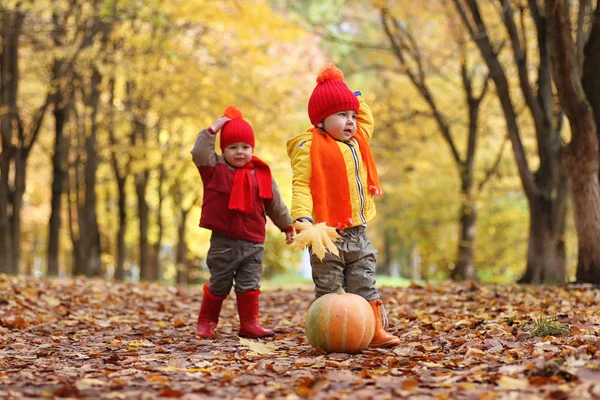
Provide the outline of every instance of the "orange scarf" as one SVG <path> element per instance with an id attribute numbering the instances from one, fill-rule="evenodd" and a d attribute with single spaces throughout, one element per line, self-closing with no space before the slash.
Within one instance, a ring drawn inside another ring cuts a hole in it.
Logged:
<path id="1" fill-rule="evenodd" d="M 310 183 L 313 200 L 314 211 L 316 218 L 316 222 L 325 222 L 330 226 L 342 229 L 352 225 L 352 208 L 348 178 L 343 155 L 336 140 L 326 133 L 317 128 L 312 128 L 313 137 L 310 152 L 312 170 Z M 358 143 L 362 158 L 366 166 L 368 190 L 372 195 L 382 195 L 375 163 L 369 144 L 361 132 L 357 131 L 354 138 Z"/>
<path id="2" fill-rule="evenodd" d="M 253 208 L 252 177 L 251 170 L 254 169 L 258 184 L 259 193 L 259 197 L 263 199 L 270 199 L 273 197 L 271 172 L 269 166 L 257 157 L 253 156 L 251 161 L 241 167 L 236 169 L 234 176 L 231 194 L 228 206 L 229 210 L 238 210 L 247 213 L 252 212 Z"/>

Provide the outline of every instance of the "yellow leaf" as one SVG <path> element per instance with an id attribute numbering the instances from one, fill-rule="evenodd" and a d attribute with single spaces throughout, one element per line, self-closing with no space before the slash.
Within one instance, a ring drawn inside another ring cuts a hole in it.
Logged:
<path id="1" fill-rule="evenodd" d="M 215 368 L 214 366 L 210 366 L 212 367 L 204 368 L 188 368 L 188 372 L 192 373 L 203 372 L 209 372 Z"/>
<path id="2" fill-rule="evenodd" d="M 154 347 L 154 344 L 151 342 L 147 340 L 144 340 L 140 341 L 132 341 L 127 344 L 128 349 L 132 349 L 138 347 Z"/>
<path id="3" fill-rule="evenodd" d="M 478 359 L 486 356 L 486 353 L 480 349 L 473 347 L 469 347 L 465 355 L 465 359 L 473 358 Z"/>
<path id="4" fill-rule="evenodd" d="M 169 379 L 167 377 L 160 375 L 153 374 L 149 374 L 147 375 L 146 376 L 146 380 L 149 382 L 156 382 L 165 385 L 169 383 Z"/>
<path id="5" fill-rule="evenodd" d="M 497 381 L 498 386 L 504 389 L 512 390 L 523 389 L 529 387 L 529 381 L 526 379 L 522 379 L 514 378 L 507 376 L 501 376 Z"/>
<path id="6" fill-rule="evenodd" d="M 321 261 L 324 257 L 326 252 L 329 252 L 339 257 L 339 251 L 333 242 L 341 237 L 333 227 L 327 226 L 324 222 L 313 224 L 307 221 L 296 221 L 293 225 L 298 232 L 298 233 L 294 238 L 294 245 L 296 248 L 303 249 L 309 246 L 312 246 L 312 253 L 316 255 Z"/>
<path id="7" fill-rule="evenodd" d="M 168 372 L 181 371 L 187 371 L 187 369 L 174 366 L 175 365 L 168 365 L 165 367 L 163 367 L 158 370 Z"/>
<path id="8" fill-rule="evenodd" d="M 275 354 L 275 350 L 277 350 L 277 346 L 270 344 L 264 344 L 257 342 L 255 342 L 239 337 L 240 343 L 248 347 L 252 351 L 258 354 Z"/>
<path id="9" fill-rule="evenodd" d="M 47 304 L 51 307 L 56 307 L 60 305 L 61 304 L 61 300 L 57 298 L 53 297 L 48 297 L 46 300 Z"/>

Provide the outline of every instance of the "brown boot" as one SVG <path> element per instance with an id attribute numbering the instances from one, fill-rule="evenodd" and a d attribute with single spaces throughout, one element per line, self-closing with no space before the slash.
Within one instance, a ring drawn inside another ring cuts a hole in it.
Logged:
<path id="1" fill-rule="evenodd" d="M 226 296 L 218 296 L 211 293 L 208 288 L 208 284 L 205 284 L 203 288 L 203 297 L 197 323 L 196 335 L 203 338 L 211 338 L 215 336 L 214 330 L 217 326 L 222 305 L 222 303 Z"/>
<path id="2" fill-rule="evenodd" d="M 383 309 L 383 303 L 380 299 L 369 301 L 375 316 L 376 321 L 375 334 L 368 347 L 372 347 L 383 348 L 393 347 L 400 344 L 400 339 L 396 336 L 393 335 L 385 331 L 384 325 L 384 321 L 385 317 L 382 314 L 382 310 L 384 315 L 385 311 L 381 309 Z"/>

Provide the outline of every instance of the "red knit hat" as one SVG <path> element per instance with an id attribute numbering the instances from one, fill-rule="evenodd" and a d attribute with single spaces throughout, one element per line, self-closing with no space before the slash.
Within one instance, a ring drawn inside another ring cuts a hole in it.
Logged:
<path id="1" fill-rule="evenodd" d="M 310 97 L 308 105 L 308 112 L 311 123 L 315 126 L 328 116 L 340 111 L 351 110 L 358 112 L 359 108 L 359 102 L 354 94 L 345 83 L 343 72 L 332 64 L 331 64 L 320 72 L 317 78 L 317 85 L 314 89 Z"/>
<path id="2" fill-rule="evenodd" d="M 221 130 L 220 143 L 221 150 L 234 143 L 241 142 L 248 143 L 253 149 L 255 145 L 254 133 L 250 124 L 244 120 L 242 112 L 236 107 L 231 105 L 226 108 L 223 115 L 231 119 L 225 123 Z"/>

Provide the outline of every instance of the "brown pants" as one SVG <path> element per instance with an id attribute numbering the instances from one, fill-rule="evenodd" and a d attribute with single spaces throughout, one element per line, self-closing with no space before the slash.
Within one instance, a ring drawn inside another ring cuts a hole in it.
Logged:
<path id="1" fill-rule="evenodd" d="M 213 232 L 210 241 L 210 247 L 208 252 L 206 261 L 210 274 L 210 279 L 208 288 L 211 293 L 218 296 L 224 296 L 229 294 L 234 283 L 236 292 L 244 292 L 258 290 L 260 289 L 259 282 L 262 275 L 264 249 L 263 244 L 241 240 L 231 239 L 217 232 Z"/>
<path id="2" fill-rule="evenodd" d="M 366 227 L 360 226 L 345 229 L 339 232 L 342 238 L 335 242 L 340 254 L 340 258 L 328 252 L 321 262 L 316 255 L 311 254 L 312 275 L 315 286 L 315 297 L 318 298 L 323 295 L 337 291 L 340 284 L 346 292 L 360 295 L 368 301 L 379 299 L 379 295 L 376 286 L 375 273 L 377 256 L 378 252 L 372 245 L 366 231 Z"/>

